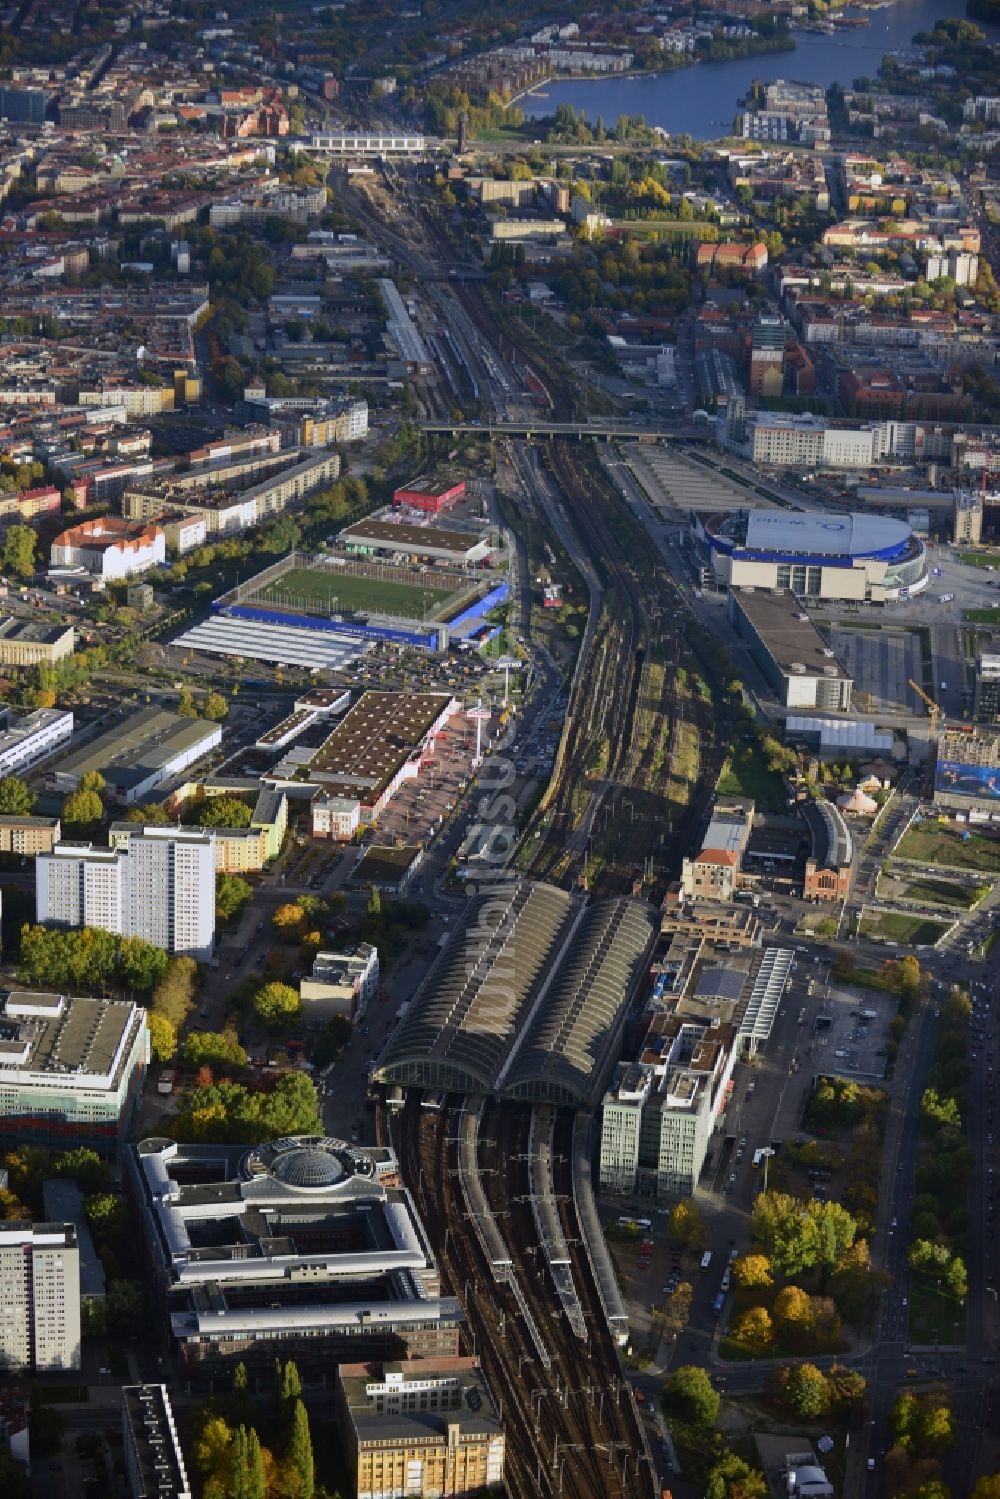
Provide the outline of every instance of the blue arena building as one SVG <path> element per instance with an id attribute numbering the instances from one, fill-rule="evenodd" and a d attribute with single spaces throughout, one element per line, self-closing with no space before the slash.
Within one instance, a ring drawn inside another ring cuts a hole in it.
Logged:
<path id="1" fill-rule="evenodd" d="M 691 535 L 704 556 L 717 588 L 789 589 L 800 597 L 885 603 L 904 600 L 924 590 L 928 580 L 926 549 L 905 522 L 871 514 L 787 511 L 756 509 L 704 516 L 690 514 Z"/>

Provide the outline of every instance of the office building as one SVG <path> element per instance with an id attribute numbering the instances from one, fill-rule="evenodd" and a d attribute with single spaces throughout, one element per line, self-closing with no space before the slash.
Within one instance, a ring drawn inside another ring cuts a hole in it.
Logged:
<path id="1" fill-rule="evenodd" d="M 139 1097 L 150 1050 L 145 1011 L 130 1002 L 15 991 L 0 996 L 0 1141 L 13 1144 L 39 1144 L 63 1149 L 81 1144 L 111 1153 L 126 1132 Z"/>
<path id="2" fill-rule="evenodd" d="M 275 1358 L 293 1358 L 304 1375 L 327 1373 L 331 1365 L 359 1358 L 388 1360 L 456 1355 L 461 1314 L 457 1299 L 441 1296 L 438 1267 L 411 1195 L 400 1184 L 395 1154 L 388 1147 L 363 1147 L 324 1137 L 300 1136 L 254 1146 L 187 1145 L 160 1138 L 146 1139 L 127 1152 L 126 1181 L 166 1311 L 180 1366 L 186 1378 L 215 1378 L 241 1361 L 251 1370 L 272 1376 Z"/>
<path id="3" fill-rule="evenodd" d="M 984 499 L 979 489 L 955 489 L 953 496 L 953 505 L 952 510 L 953 532 L 952 540 L 957 545 L 975 546 L 981 542 L 984 518 Z"/>
<path id="4" fill-rule="evenodd" d="M 789 707 L 804 707 L 846 712 L 851 708 L 853 680 L 813 621 L 792 592 L 759 592 L 755 590 L 730 589 L 727 607 L 728 617 L 740 635 L 749 642 L 751 655 L 780 703 Z"/>
<path id="5" fill-rule="evenodd" d="M 31 857 L 50 851 L 61 835 L 61 826 L 58 818 L 0 814 L 0 853 L 11 853 Z"/>
<path id="6" fill-rule="evenodd" d="M 771 316 L 762 316 L 757 319 L 752 327 L 749 389 L 750 397 L 781 397 L 783 388 L 786 328 L 783 318 Z"/>
<path id="7" fill-rule="evenodd" d="M 215 921 L 215 864 L 212 830 L 145 827 L 130 834 L 121 846 L 104 849 L 88 844 L 60 843 L 36 861 L 36 919 L 40 924 L 72 927 L 95 927 L 121 935 L 139 937 L 168 952 L 207 961 L 213 952 Z"/>
<path id="8" fill-rule="evenodd" d="M 38 621 L 10 616 L 0 621 L 0 664 L 5 666 L 28 667 L 43 664 L 52 664 L 74 653 L 75 633 L 72 626 L 60 625 L 51 626 Z"/>
<path id="9" fill-rule="evenodd" d="M 341 1364 L 337 1372 L 336 1419 L 357 1499 L 394 1499 L 398 1496 L 469 1496 L 500 1488 L 503 1482 L 504 1434 L 498 1410 L 476 1357 L 419 1358 L 405 1362 Z"/>
<path id="10" fill-rule="evenodd" d="M 112 798 L 126 805 L 142 802 L 161 783 L 205 756 L 222 742 L 222 726 L 205 720 L 186 718 L 156 707 L 146 707 L 135 712 L 59 762 L 52 770 L 52 788 L 62 792 L 75 791 L 88 772 L 97 771 L 102 774 Z"/>
<path id="11" fill-rule="evenodd" d="M 12 1221 L 0 1223 L 0 1360 L 6 1370 L 38 1373 L 74 1370 L 81 1367 L 81 1335 L 78 1249 L 73 1225 Z"/>
<path id="12" fill-rule="evenodd" d="M 122 1388 L 122 1420 L 125 1467 L 131 1499 L 191 1499 L 191 1492 L 168 1390 L 164 1384 L 142 1384 Z"/>
<path id="13" fill-rule="evenodd" d="M 379 974 L 378 949 L 362 942 L 353 953 L 316 952 L 311 975 L 302 978 L 300 984 L 303 1018 L 325 1021 L 339 1014 L 354 1021 L 363 1014 L 378 988 Z"/>
<path id="14" fill-rule="evenodd" d="M 22 774 L 50 756 L 72 738 L 74 723 L 73 713 L 55 709 L 38 709 L 17 720 L 8 709 L 5 714 L 6 721 L 0 732 L 0 777 L 12 774 Z"/>
<path id="15" fill-rule="evenodd" d="M 983 651 L 979 654 L 976 661 L 974 696 L 974 716 L 977 721 L 989 723 L 1000 721 L 1000 653 Z"/>
<path id="16" fill-rule="evenodd" d="M 981 726 L 950 725 L 940 734 L 935 775 L 934 803 L 976 821 L 1000 821 L 1000 729 Z"/>

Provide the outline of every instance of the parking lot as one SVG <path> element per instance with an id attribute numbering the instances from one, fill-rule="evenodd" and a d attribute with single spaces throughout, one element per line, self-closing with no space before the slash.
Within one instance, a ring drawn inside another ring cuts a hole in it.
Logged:
<path id="1" fill-rule="evenodd" d="M 834 983 L 822 986 L 822 997 L 815 1016 L 809 1052 L 811 1070 L 855 1079 L 880 1080 L 885 1076 L 890 1024 L 897 1010 L 898 996 L 880 990 L 851 988 Z"/>
<path id="2" fill-rule="evenodd" d="M 401 840 L 408 844 L 425 843 L 431 838 L 451 811 L 472 774 L 476 743 L 476 726 L 460 711 L 450 721 L 438 736 L 433 753 L 424 757 L 418 777 L 403 783 L 376 824 L 373 841 L 383 843 Z M 496 717 L 482 722 L 482 739 L 484 751 L 496 729 Z"/>

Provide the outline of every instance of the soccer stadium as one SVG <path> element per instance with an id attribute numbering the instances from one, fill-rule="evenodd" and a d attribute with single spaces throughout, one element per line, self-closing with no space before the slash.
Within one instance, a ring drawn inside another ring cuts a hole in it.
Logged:
<path id="1" fill-rule="evenodd" d="M 790 589 L 798 596 L 883 603 L 904 600 L 923 590 L 928 583 L 927 560 L 923 544 L 903 521 L 870 514 L 786 511 L 755 509 L 705 516 L 690 514 L 690 529 L 695 542 L 705 554 L 717 587 Z"/>
<path id="2" fill-rule="evenodd" d="M 213 601 L 211 617 L 180 636 L 173 644 L 181 648 L 324 669 L 340 669 L 376 640 L 443 653 L 452 641 L 486 638 L 490 632 L 484 618 L 509 597 L 509 584 L 494 574 L 436 567 L 421 569 L 331 554 L 292 553 Z"/>

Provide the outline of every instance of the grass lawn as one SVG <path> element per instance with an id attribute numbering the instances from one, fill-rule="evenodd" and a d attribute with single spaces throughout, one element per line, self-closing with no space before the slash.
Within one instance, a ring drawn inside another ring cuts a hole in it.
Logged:
<path id="1" fill-rule="evenodd" d="M 440 608 L 456 592 L 455 588 L 382 581 L 333 569 L 293 569 L 263 588 L 255 600 L 292 609 L 305 606 L 328 612 L 347 613 L 356 610 L 391 613 L 417 618 L 434 617 Z"/>
<path id="2" fill-rule="evenodd" d="M 921 863 L 942 865 L 1000 874 L 1000 840 L 974 831 L 965 838 L 941 824 L 924 823 L 910 828 L 893 851 L 896 857 Z"/>
<path id="3" fill-rule="evenodd" d="M 924 878 L 905 886 L 905 896 L 910 900 L 959 908 L 969 910 L 988 893 L 989 886 L 968 886 L 941 879 Z"/>
<path id="4" fill-rule="evenodd" d="M 991 624 L 1000 625 L 1000 602 L 996 605 L 988 608 L 971 608 L 963 611 L 963 620 L 968 623 Z"/>
<path id="5" fill-rule="evenodd" d="M 947 923 L 902 913 L 882 912 L 865 917 L 861 926 L 861 935 L 879 937 L 906 945 L 922 945 L 934 943 L 947 929 Z"/>
<path id="6" fill-rule="evenodd" d="M 755 740 L 748 743 L 738 743 L 731 751 L 716 787 L 717 794 L 753 798 L 760 810 L 778 812 L 786 810 L 787 794 L 780 776 L 768 769 L 758 744 Z"/>
<path id="7" fill-rule="evenodd" d="M 964 1343 L 966 1335 L 965 1305 L 917 1273 L 911 1279 L 909 1314 L 909 1341 L 919 1345 Z"/>
<path id="8" fill-rule="evenodd" d="M 968 565 L 984 568 L 990 566 L 995 567 L 1000 566 L 1000 553 L 994 552 L 972 551 L 964 551 L 959 553 L 960 560 Z"/>

